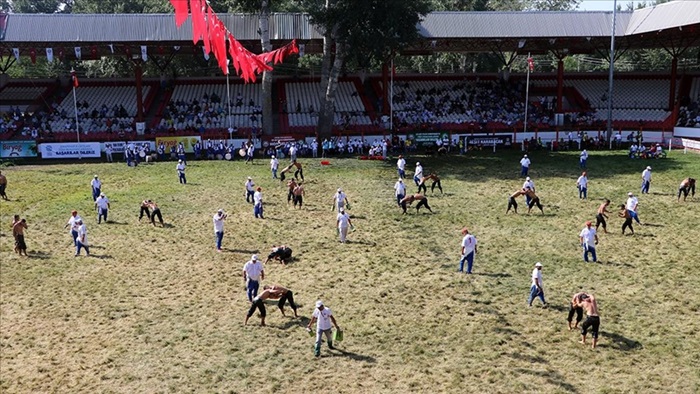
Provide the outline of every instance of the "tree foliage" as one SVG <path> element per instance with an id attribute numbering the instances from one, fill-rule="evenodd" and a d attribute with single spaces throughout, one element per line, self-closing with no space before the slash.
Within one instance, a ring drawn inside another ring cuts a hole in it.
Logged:
<path id="1" fill-rule="evenodd" d="M 69 11 L 70 7 L 66 7 L 66 2 L 61 0 L 12 0 L 11 2 L 5 1 L 3 7 L 7 6 L 13 13 L 41 13 L 50 14 Z"/>

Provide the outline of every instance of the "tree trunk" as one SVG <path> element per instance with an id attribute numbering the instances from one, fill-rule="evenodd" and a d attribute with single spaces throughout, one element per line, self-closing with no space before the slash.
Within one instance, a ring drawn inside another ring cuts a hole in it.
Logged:
<path id="1" fill-rule="evenodd" d="M 268 135 L 273 134 L 273 119 L 272 96 L 273 71 L 264 71 L 262 78 L 262 128 L 263 134 Z M 259 24 L 261 35 L 261 44 L 263 52 L 268 52 L 272 50 L 270 39 L 269 23 L 270 11 L 270 0 L 262 0 L 259 20 Z"/>
<path id="2" fill-rule="evenodd" d="M 344 63 L 345 51 L 345 45 L 337 41 L 336 43 L 335 59 L 327 81 L 327 89 L 322 104 L 322 109 L 319 114 L 318 130 L 318 134 L 324 136 L 331 136 L 335 111 L 335 103 L 338 84 L 338 78 Z"/>
<path id="3" fill-rule="evenodd" d="M 319 94 L 322 104 L 327 90 L 332 60 L 332 48 L 333 38 L 335 35 L 337 29 L 324 32 L 323 49 L 323 54 L 321 66 L 321 80 Z M 326 0 L 326 9 L 330 7 L 331 0 Z"/>

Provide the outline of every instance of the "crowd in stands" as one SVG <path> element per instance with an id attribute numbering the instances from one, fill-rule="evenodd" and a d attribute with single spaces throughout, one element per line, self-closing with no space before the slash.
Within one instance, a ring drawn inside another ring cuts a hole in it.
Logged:
<path id="1" fill-rule="evenodd" d="M 228 115 L 228 104 L 215 93 L 209 94 L 205 93 L 201 99 L 193 99 L 189 101 L 180 100 L 170 101 L 164 110 L 162 117 L 156 128 L 156 132 L 169 132 L 182 131 L 203 133 L 209 129 L 225 129 L 229 128 Z M 262 108 L 251 99 L 246 103 L 240 93 L 229 104 L 236 109 L 236 114 L 246 113 L 250 120 L 249 124 L 254 128 L 260 128 L 262 121 Z"/>
<path id="2" fill-rule="evenodd" d="M 678 113 L 678 117 L 676 126 L 681 127 L 700 127 L 700 99 L 695 101 L 685 100 L 682 102 Z"/>
<path id="3" fill-rule="evenodd" d="M 0 113 L 0 135 L 10 134 L 14 134 L 23 122 L 24 115 L 18 106 L 14 108 L 11 105 L 8 112 L 4 112 Z"/>

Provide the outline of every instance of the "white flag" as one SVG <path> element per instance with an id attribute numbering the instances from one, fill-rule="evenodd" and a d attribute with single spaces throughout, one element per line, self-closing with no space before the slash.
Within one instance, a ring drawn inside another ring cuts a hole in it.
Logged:
<path id="1" fill-rule="evenodd" d="M 79 60 L 81 60 L 81 47 L 75 47 L 74 49 L 76 58 Z"/>
<path id="2" fill-rule="evenodd" d="M 54 60 L 53 53 L 53 49 L 51 48 L 46 48 L 46 52 L 47 60 L 49 63 L 53 63 L 53 58 Z"/>
<path id="3" fill-rule="evenodd" d="M 21 63 L 20 58 L 19 48 L 12 48 L 12 51 L 15 58 L 18 64 Z"/>
<path id="4" fill-rule="evenodd" d="M 208 61 L 210 57 L 208 52 L 205 47 L 202 47 L 203 52 L 205 60 L 207 60 Z"/>
<path id="5" fill-rule="evenodd" d="M 147 46 L 141 46 L 141 56 L 144 62 L 147 61 L 148 58 L 147 53 Z"/>
<path id="6" fill-rule="evenodd" d="M 114 46 L 113 44 L 109 44 L 109 47 L 112 54 L 114 54 Z"/>
<path id="7" fill-rule="evenodd" d="M 173 47 L 175 51 L 178 51 L 182 48 L 179 46 L 175 46 Z"/>
<path id="8" fill-rule="evenodd" d="M 303 57 L 305 53 L 305 44 L 299 44 L 298 47 L 299 53 L 299 57 Z"/>

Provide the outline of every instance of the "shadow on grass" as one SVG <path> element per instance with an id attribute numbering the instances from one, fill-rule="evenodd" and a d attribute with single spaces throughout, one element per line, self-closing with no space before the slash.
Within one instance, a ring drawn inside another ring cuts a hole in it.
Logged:
<path id="1" fill-rule="evenodd" d="M 307 316 L 301 316 L 297 318 L 293 318 L 293 311 L 290 310 L 291 316 L 288 312 L 287 316 L 289 319 L 283 324 L 276 327 L 281 330 L 285 330 L 296 327 L 305 328 L 309 324 L 310 320 Z"/>
<path id="2" fill-rule="evenodd" d="M 575 386 L 565 381 L 561 374 L 554 371 L 537 371 L 520 368 L 516 368 L 515 372 L 526 375 L 536 376 L 540 377 L 545 378 L 547 382 L 560 388 L 568 392 L 573 393 L 577 393 L 579 392 Z"/>
<path id="3" fill-rule="evenodd" d="M 332 357 L 345 357 L 357 361 L 372 363 L 376 363 L 376 359 L 374 357 L 362 355 L 356 353 L 343 350 L 337 348 L 332 352 Z"/>
<path id="4" fill-rule="evenodd" d="M 102 260 L 114 259 L 113 258 L 111 255 L 104 255 L 90 254 L 90 257 Z"/>
<path id="5" fill-rule="evenodd" d="M 372 246 L 376 246 L 376 244 L 377 243 L 373 242 L 358 240 L 346 240 L 346 243 L 350 244 L 354 244 Z"/>
<path id="6" fill-rule="evenodd" d="M 542 357 L 523 354 L 519 352 L 514 352 L 512 353 L 506 353 L 505 355 L 514 359 L 519 360 L 525 361 L 531 363 L 549 364 L 548 363 L 548 361 Z M 514 330 L 509 330 L 512 331 Z"/>
<path id="7" fill-rule="evenodd" d="M 258 254 L 259 252 L 259 250 L 257 249 L 253 250 L 237 249 L 226 248 L 222 248 L 223 251 L 235 253 L 254 254 Z"/>
<path id="8" fill-rule="evenodd" d="M 628 351 L 639 350 L 643 349 L 643 345 L 639 342 L 625 337 L 619 334 L 613 333 L 611 332 L 601 331 L 601 335 L 605 337 L 610 339 L 611 343 L 609 345 L 605 344 L 601 344 L 600 347 L 610 347 L 613 349 L 623 351 Z"/>
<path id="9" fill-rule="evenodd" d="M 47 260 L 52 258 L 52 255 L 48 253 L 39 251 L 37 252 L 32 252 L 32 254 L 27 256 L 29 257 L 27 258 L 34 259 L 43 260 Z"/>
<path id="10" fill-rule="evenodd" d="M 609 261 L 610 262 L 601 263 L 604 265 L 614 266 L 618 267 L 629 268 L 635 268 L 635 266 L 628 263 L 621 262 Z"/>
<path id="11" fill-rule="evenodd" d="M 485 273 L 475 272 L 477 273 L 473 273 L 473 275 L 483 276 L 495 278 L 505 278 L 512 277 L 512 275 L 508 273 Z"/>
<path id="12" fill-rule="evenodd" d="M 127 225 L 130 223 L 125 222 L 121 222 L 112 220 L 108 221 L 107 221 L 103 224 L 114 225 Z M 100 225 L 99 222 L 98 225 Z"/>
<path id="13" fill-rule="evenodd" d="M 492 332 L 499 333 L 510 335 L 520 335 L 522 334 L 518 331 L 513 329 L 500 327 L 495 327 Z M 547 363 L 546 359 L 545 361 L 544 359 L 544 363 Z"/>
<path id="14" fill-rule="evenodd" d="M 665 226 L 661 224 L 657 224 L 645 222 L 643 226 L 646 227 L 665 227 Z"/>
<path id="15" fill-rule="evenodd" d="M 557 304 L 548 304 L 547 309 L 553 310 L 559 312 L 568 312 L 569 308 L 568 306 L 565 306 Z"/>
<path id="16" fill-rule="evenodd" d="M 676 194 L 674 193 L 665 193 L 655 192 L 651 192 L 649 193 L 653 195 L 664 196 L 671 196 L 676 197 Z"/>

